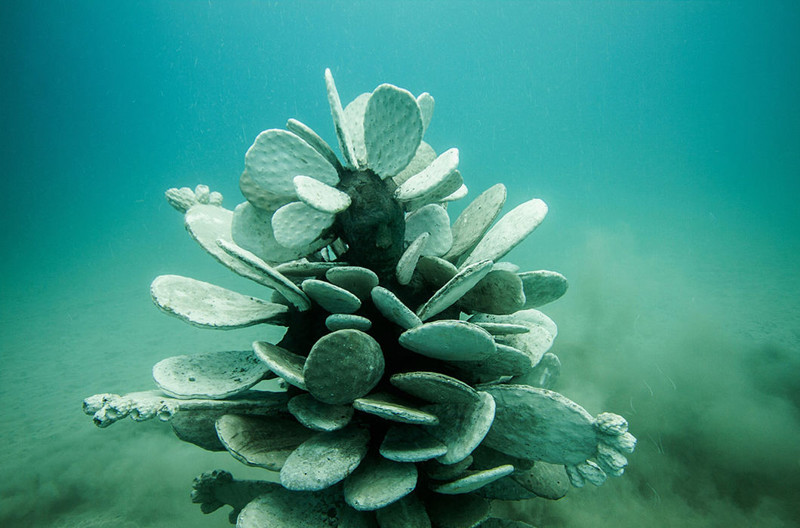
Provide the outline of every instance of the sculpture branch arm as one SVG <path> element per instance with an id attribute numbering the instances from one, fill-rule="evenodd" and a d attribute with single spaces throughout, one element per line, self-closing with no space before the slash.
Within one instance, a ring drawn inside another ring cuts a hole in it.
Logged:
<path id="1" fill-rule="evenodd" d="M 93 415 L 93 422 L 99 427 L 104 428 L 128 416 L 135 421 L 145 421 L 157 417 L 163 421 L 169 421 L 178 411 L 218 411 L 222 413 L 256 414 L 267 415 L 286 409 L 287 396 L 283 393 L 273 393 L 261 391 L 248 391 L 234 399 L 222 400 L 198 399 L 178 399 L 165 396 L 157 390 L 120 395 L 107 393 L 94 395 L 85 399 L 83 403 L 84 414 Z"/>

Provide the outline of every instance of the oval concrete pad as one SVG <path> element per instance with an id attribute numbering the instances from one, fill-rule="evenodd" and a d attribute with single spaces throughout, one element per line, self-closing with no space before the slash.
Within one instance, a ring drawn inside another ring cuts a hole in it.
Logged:
<path id="1" fill-rule="evenodd" d="M 174 397 L 184 399 L 198 398 L 221 399 L 238 394 L 252 387 L 270 372 L 267 366 L 255 356 L 252 350 L 246 351 L 223 351 L 171 357 L 158 362 L 153 368 L 153 377 L 157 385 L 167 394 Z"/>
<path id="2" fill-rule="evenodd" d="M 344 482 L 344 497 L 346 502 L 356 510 L 369 511 L 380 509 L 398 500 L 412 492 L 416 486 L 417 480 L 417 470 L 415 464 L 395 462 L 382 457 L 373 455 L 366 458 L 359 466 Z"/>
<path id="3" fill-rule="evenodd" d="M 297 422 L 291 419 L 274 416 L 269 417 L 227 414 L 219 418 L 216 423 L 217 434 L 223 444 L 234 457 L 245 464 L 264 468 L 274 471 L 279 471 L 290 454 L 300 445 L 311 437 L 314 433 Z"/>
<path id="4" fill-rule="evenodd" d="M 191 324 L 202 327 L 220 329 L 240 328 L 262 323 L 285 324 L 288 308 L 284 306 L 234 292 L 212 284 L 176 275 L 163 275 L 156 278 L 151 285 L 151 296 L 156 305 L 164 312 L 177 317 Z"/>
<path id="5" fill-rule="evenodd" d="M 494 423 L 485 440 L 486 445 L 501 452 L 527 459 L 565 465 L 577 465 L 596 454 L 598 440 L 593 417 L 578 404 L 557 393 L 547 390 L 521 385 L 496 385 L 485 387 L 485 391 L 492 395 L 497 405 Z"/>
<path id="6" fill-rule="evenodd" d="M 338 431 L 317 433 L 302 444 L 286 459 L 280 474 L 281 484 L 288 489 L 298 491 L 317 491 L 327 488 L 344 479 L 356 469 L 366 455 L 370 432 L 361 427 L 351 425 Z"/>
<path id="7" fill-rule="evenodd" d="M 419 354 L 438 359 L 453 361 L 465 361 L 485 359 L 492 355 L 496 350 L 495 341 L 489 333 L 478 326 L 465 321 L 455 320 L 441 320 L 424 324 L 406 331 L 400 335 L 399 341 L 400 345 Z"/>

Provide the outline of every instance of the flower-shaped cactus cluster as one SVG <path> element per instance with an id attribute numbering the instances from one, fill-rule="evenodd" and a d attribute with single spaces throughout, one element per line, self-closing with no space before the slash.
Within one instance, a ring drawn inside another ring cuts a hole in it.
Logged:
<path id="1" fill-rule="evenodd" d="M 161 310 L 201 327 L 228 329 L 263 324 L 287 327 L 280 343 L 254 342 L 250 350 L 183 355 L 160 361 L 152 371 L 158 390 L 125 395 L 101 394 L 85 399 L 84 409 L 101 428 L 129 415 L 136 421 L 157 417 L 170 422 L 179 438 L 210 450 L 226 450 L 243 463 L 275 472 L 269 481 L 237 481 L 224 470 L 205 473 L 196 479 L 192 496 L 206 514 L 228 503 L 237 526 L 422 528 L 521 527 L 524 523 L 489 517 L 490 500 L 560 499 L 571 485 L 602 484 L 608 476 L 620 476 L 636 443 L 623 417 L 606 412 L 596 416 L 551 389 L 560 371 L 559 359 L 549 351 L 557 332 L 555 323 L 536 308 L 562 296 L 568 287 L 564 276 L 552 271 L 524 271 L 501 259 L 543 221 L 548 207 L 538 198 L 522 203 L 498 219 L 506 198 L 506 188 L 498 183 L 477 196 L 451 225 L 446 203 L 466 196 L 455 147 L 438 154 L 422 139 L 434 109 L 434 99 L 385 84 L 342 107 L 330 70 L 325 72 L 328 97 L 343 162 L 323 139 L 304 124 L 290 119 L 285 130 L 262 131 L 246 154 L 240 186 L 246 200 L 232 211 L 222 207 L 222 197 L 205 186 L 167 190 L 167 200 L 185 215 L 185 227 L 201 247 L 233 271 L 273 290 L 267 301 L 179 275 L 158 276 L 151 285 L 152 299 Z M 257 382 L 277 378 L 279 390 L 256 390 Z"/>

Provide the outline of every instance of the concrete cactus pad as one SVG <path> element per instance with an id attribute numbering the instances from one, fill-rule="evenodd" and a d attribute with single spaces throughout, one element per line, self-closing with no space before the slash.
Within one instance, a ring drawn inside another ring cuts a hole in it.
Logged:
<path id="1" fill-rule="evenodd" d="M 248 202 L 243 202 L 237 206 L 234 211 L 231 228 L 233 242 L 242 248 L 253 253 L 266 262 L 284 262 L 296 259 L 303 255 L 304 248 L 293 249 L 282 246 L 276 241 L 272 228 L 271 220 L 273 212 L 261 210 Z"/>
<path id="2" fill-rule="evenodd" d="M 400 173 L 393 177 L 395 184 L 399 186 L 413 176 L 421 172 L 433 162 L 437 157 L 436 153 L 430 145 L 422 141 L 410 163 Z"/>
<path id="3" fill-rule="evenodd" d="M 224 251 L 238 260 L 258 273 L 261 278 L 257 282 L 268 287 L 272 288 L 278 292 L 296 308 L 300 311 L 305 311 L 311 308 L 311 302 L 304 292 L 286 277 L 254 254 L 236 245 L 221 239 L 217 242 Z"/>
<path id="4" fill-rule="evenodd" d="M 246 327 L 261 323 L 281 324 L 285 322 L 288 309 L 284 306 L 244 295 L 204 282 L 176 275 L 163 275 L 156 278 L 151 285 L 151 296 L 156 305 L 164 312 L 197 326 L 224 329 Z"/>
<path id="5" fill-rule="evenodd" d="M 380 447 L 380 454 L 387 459 L 399 462 L 419 462 L 432 459 L 444 455 L 447 451 L 447 446 L 432 436 L 425 432 L 423 427 L 414 425 L 405 425 L 397 424 L 389 428 Z"/>
<path id="6" fill-rule="evenodd" d="M 469 493 L 478 489 L 492 482 L 509 475 L 515 471 L 513 465 L 504 465 L 490 469 L 470 472 L 465 476 L 450 482 L 435 485 L 431 487 L 434 492 L 445 494 L 458 494 Z"/>
<path id="7" fill-rule="evenodd" d="M 414 201 L 418 202 L 431 201 L 445 197 L 458 189 L 464 182 L 457 170 L 459 161 L 458 149 L 451 148 L 440 155 L 429 165 L 419 173 L 412 176 L 398 187 L 395 193 L 395 199 L 401 202 L 407 202 Z"/>
<path id="8" fill-rule="evenodd" d="M 425 463 L 423 467 L 425 473 L 430 479 L 441 481 L 447 481 L 456 479 L 467 475 L 468 470 L 473 464 L 473 457 L 471 455 L 460 461 L 452 464 L 444 464 L 436 460 L 432 460 Z"/>
<path id="9" fill-rule="evenodd" d="M 432 297 L 422 306 L 417 310 L 417 315 L 424 321 L 436 315 L 452 305 L 460 299 L 471 289 L 483 279 L 492 270 L 492 261 L 485 260 L 466 267 L 460 271 L 444 285 L 432 295 Z"/>
<path id="10" fill-rule="evenodd" d="M 353 406 L 356 410 L 375 415 L 390 421 L 412 424 L 427 425 L 436 425 L 439 421 L 437 417 L 414 406 L 409 402 L 388 393 L 376 393 L 357 399 L 353 402 Z"/>
<path id="11" fill-rule="evenodd" d="M 570 483 L 564 466 L 539 461 L 535 463 L 533 467 L 527 470 L 518 470 L 513 474 L 511 478 L 528 490 L 540 497 L 552 500 L 557 500 L 565 496 L 569 489 Z"/>
<path id="12" fill-rule="evenodd" d="M 299 175 L 294 177 L 293 182 L 295 191 L 299 199 L 308 206 L 318 211 L 330 214 L 336 214 L 343 211 L 349 207 L 351 203 L 351 199 L 349 195 L 340 191 L 337 189 L 308 176 Z"/>
<path id="13" fill-rule="evenodd" d="M 372 94 L 367 102 L 364 118 L 364 136 L 369 168 L 383 178 L 394 176 L 407 166 L 414 156 L 422 138 L 423 126 L 419 107 L 413 95 L 407 91 L 389 84 L 382 84 Z"/>
<path id="14" fill-rule="evenodd" d="M 216 420 L 225 413 L 224 412 L 208 410 L 194 410 L 192 411 L 180 411 L 175 413 L 169 422 L 176 436 L 182 441 L 194 444 L 206 450 L 214 452 L 227 450 L 218 437 L 215 427 Z"/>
<path id="15" fill-rule="evenodd" d="M 441 199 L 442 202 L 447 202 L 456 201 L 462 199 L 467 196 L 468 192 L 468 187 L 463 183 L 457 190 L 448 195 Z"/>
<path id="16" fill-rule="evenodd" d="M 286 128 L 306 142 L 328 161 L 330 165 L 338 170 L 342 166 L 332 149 L 315 131 L 303 123 L 295 119 L 290 118 L 287 122 Z"/>
<path id="17" fill-rule="evenodd" d="M 487 519 L 480 524 L 478 528 L 535 528 L 534 526 L 522 521 L 498 518 L 494 517 Z"/>
<path id="18" fill-rule="evenodd" d="M 276 271 L 287 277 L 303 278 L 304 277 L 315 277 L 324 276 L 329 269 L 342 265 L 342 263 L 334 262 L 313 262 L 303 258 L 294 261 L 282 263 L 275 266 Z"/>
<path id="19" fill-rule="evenodd" d="M 436 459 L 443 464 L 452 464 L 460 461 L 469 456 L 472 452 L 484 439 L 492 425 L 495 415 L 495 402 L 491 395 L 485 392 L 478 392 L 479 398 L 471 403 L 459 404 L 448 403 L 434 404 L 423 407 L 423 409 L 439 417 L 439 425 L 426 427 L 426 431 L 446 445 L 448 449 L 447 453 Z"/>
<path id="20" fill-rule="evenodd" d="M 361 306 L 361 302 L 357 296 L 345 289 L 324 281 L 315 279 L 308 279 L 303 282 L 301 286 L 304 292 L 324 309 L 331 313 L 352 313 L 358 310 Z"/>
<path id="21" fill-rule="evenodd" d="M 396 268 L 396 278 L 399 284 L 403 285 L 407 285 L 411 282 L 418 260 L 425 250 L 428 243 L 431 237 L 430 233 L 422 231 L 403 253 L 397 263 Z"/>
<path id="22" fill-rule="evenodd" d="M 303 369 L 306 359 L 302 356 L 295 354 L 276 345 L 271 344 L 267 342 L 253 342 L 253 349 L 257 357 L 265 363 L 273 373 L 279 376 L 287 382 L 301 389 L 305 390 L 306 388 L 303 376 Z"/>
<path id="23" fill-rule="evenodd" d="M 482 322 L 478 321 L 471 321 L 486 330 L 491 334 L 497 336 L 503 336 L 520 334 L 529 332 L 530 328 L 527 325 L 508 323 Z"/>
<path id="24" fill-rule="evenodd" d="M 449 250 L 452 244 L 452 235 L 450 229 L 450 220 L 446 210 L 437 204 L 429 204 L 409 214 L 406 218 L 405 242 L 411 242 L 421 234 L 427 231 L 431 236 L 421 254 L 428 256 L 441 256 Z"/>
<path id="25" fill-rule="evenodd" d="M 239 181 L 239 187 L 244 198 L 255 207 L 266 212 L 270 213 L 286 203 L 294 199 L 290 196 L 281 196 L 273 193 L 262 187 L 245 171 L 241 175 Z"/>
<path id="26" fill-rule="evenodd" d="M 450 262 L 441 258 L 432 256 L 420 257 L 417 268 L 423 279 L 434 288 L 440 288 L 455 276 L 458 272 L 456 266 Z"/>
<path id="27" fill-rule="evenodd" d="M 367 105 L 372 93 L 363 93 L 358 96 L 345 107 L 343 111 L 344 120 L 343 125 L 347 130 L 347 136 L 352 144 L 355 155 L 355 163 L 358 168 L 363 169 L 367 167 L 367 153 L 364 134 L 364 121 Z"/>
<path id="28" fill-rule="evenodd" d="M 348 403 L 369 393 L 382 377 L 385 365 L 382 351 L 377 341 L 364 332 L 349 329 L 337 331 L 322 337 L 313 345 L 303 368 L 303 372 L 306 388 L 318 401 L 331 404 L 341 404 Z"/>
<path id="29" fill-rule="evenodd" d="M 288 131 L 276 129 L 270 129 L 260 133 L 245 155 L 245 170 L 256 185 L 278 196 L 294 197 L 295 193 L 292 179 L 297 175 L 302 174 L 316 179 L 334 187 L 339 181 L 336 168 L 311 146 L 296 135 Z"/>
<path id="30" fill-rule="evenodd" d="M 417 104 L 420 109 L 423 125 L 423 134 L 432 120 L 435 104 L 434 98 L 427 92 L 425 92 L 416 97 Z"/>
<path id="31" fill-rule="evenodd" d="M 234 214 L 230 211 L 221 207 L 202 204 L 198 204 L 190 208 L 186 213 L 184 219 L 186 228 L 192 238 L 208 253 L 222 264 L 238 274 L 252 280 L 258 280 L 258 274 L 253 271 L 225 252 L 217 244 L 217 239 L 223 239 L 232 242 L 232 225 Z"/>
<path id="32" fill-rule="evenodd" d="M 371 297 L 376 307 L 385 318 L 403 328 L 408 329 L 420 326 L 422 322 L 417 315 L 406 306 L 389 289 L 377 286 L 371 290 Z"/>
<path id="33" fill-rule="evenodd" d="M 261 467 L 274 471 L 279 471 L 290 454 L 300 445 L 311 437 L 314 433 L 293 420 L 276 416 L 266 417 L 230 414 L 226 414 L 219 418 L 216 423 L 217 434 L 223 444 L 235 458 L 248 465 Z"/>
<path id="34" fill-rule="evenodd" d="M 528 333 L 501 336 L 503 343 L 518 349 L 528 354 L 534 367 L 538 364 L 545 353 L 550 349 L 557 334 L 556 324 L 544 314 L 533 309 L 519 311 L 513 314 L 507 315 L 478 314 L 470 318 L 470 322 L 476 323 L 484 322 L 521 324 L 530 328 Z"/>
<path id="35" fill-rule="evenodd" d="M 560 273 L 544 270 L 520 273 L 519 276 L 522 282 L 525 293 L 525 303 L 524 308 L 535 308 L 556 300 L 566 293 L 568 286 L 567 279 Z"/>
<path id="36" fill-rule="evenodd" d="M 412 492 L 416 486 L 417 480 L 417 470 L 415 464 L 395 462 L 379 456 L 368 456 L 359 466 L 344 482 L 344 497 L 346 502 L 356 510 L 369 511 L 380 509 L 398 500 Z"/>
<path id="37" fill-rule="evenodd" d="M 302 202 L 292 202 L 280 207 L 273 215 L 271 221 L 276 241 L 281 245 L 287 248 L 305 248 L 310 246 L 318 249 L 327 244 L 330 240 L 324 238 L 324 234 L 333 224 L 335 216 L 329 213 L 316 210 Z M 324 242 L 316 242 L 324 239 Z"/>
<path id="38" fill-rule="evenodd" d="M 438 359 L 454 361 L 465 361 L 485 359 L 493 354 L 496 349 L 495 341 L 490 334 L 478 326 L 465 321 L 453 320 L 441 320 L 422 325 L 405 331 L 399 338 L 400 345 L 419 354 Z"/>
<path id="39" fill-rule="evenodd" d="M 556 355 L 549 352 L 546 352 L 535 366 L 528 372 L 512 379 L 511 383 L 530 386 L 547 389 L 551 389 L 554 385 L 560 374 L 561 365 L 560 361 Z"/>
<path id="40" fill-rule="evenodd" d="M 449 495 L 433 494 L 426 499 L 426 508 L 433 525 L 438 528 L 476 528 L 490 516 L 490 504 L 488 500 L 471 494 L 455 495 Z"/>
<path id="41" fill-rule="evenodd" d="M 325 278 L 331 283 L 349 291 L 362 300 L 369 299 L 371 290 L 380 283 L 378 277 L 373 271 L 363 267 L 353 266 L 339 266 L 328 270 L 325 274 Z"/>
<path id="42" fill-rule="evenodd" d="M 401 499 L 377 511 L 376 516 L 380 528 L 431 528 L 431 523 L 424 506 L 415 494 L 409 494 Z"/>
<path id="43" fill-rule="evenodd" d="M 545 203 L 537 198 L 519 205 L 504 215 L 483 237 L 463 263 L 462 267 L 487 259 L 497 262 L 501 258 L 528 236 L 543 221 L 548 209 Z"/>
<path id="44" fill-rule="evenodd" d="M 367 318 L 362 316 L 350 314 L 331 314 L 326 318 L 325 323 L 326 326 L 330 331 L 334 331 L 346 329 L 352 329 L 366 332 L 371 328 L 372 322 Z"/>
<path id="45" fill-rule="evenodd" d="M 174 397 L 186 399 L 195 398 L 221 399 L 238 394 L 252 387 L 269 373 L 267 366 L 255 356 L 252 350 L 246 351 L 223 351 L 171 357 L 158 362 L 153 368 L 153 377 L 157 385 L 167 394 Z"/>
<path id="46" fill-rule="evenodd" d="M 318 431 L 332 431 L 344 428 L 350 421 L 354 413 L 352 406 L 348 405 L 331 405 L 320 402 L 307 393 L 303 393 L 292 398 L 288 403 L 288 410 L 298 421 L 306 427 Z"/>
<path id="47" fill-rule="evenodd" d="M 390 379 L 391 384 L 405 392 L 421 399 L 436 403 L 472 404 L 480 398 L 476 389 L 457 379 L 437 372 L 409 372 L 394 374 Z"/>
<path id="48" fill-rule="evenodd" d="M 503 184 L 496 184 L 479 195 L 462 211 L 452 226 L 453 243 L 451 248 L 443 258 L 454 261 L 471 248 L 483 237 L 500 212 L 506 200 L 507 191 Z"/>
<path id="49" fill-rule="evenodd" d="M 479 361 L 463 361 L 453 364 L 461 378 L 472 383 L 485 383 L 497 380 L 507 376 L 517 376 L 522 375 L 530 371 L 532 367 L 530 357 L 525 353 L 513 347 L 499 343 L 498 342 L 496 352 L 487 358 Z"/>
<path id="50" fill-rule="evenodd" d="M 298 491 L 316 491 L 324 489 L 344 479 L 354 471 L 366 455 L 369 438 L 369 432 L 364 428 L 352 425 L 340 430 L 317 433 L 299 446 L 286 460 L 280 474 L 281 484 L 288 489 Z"/>
<path id="51" fill-rule="evenodd" d="M 275 484 L 275 489 L 267 489 L 243 508 L 239 514 L 236 524 L 237 528 L 328 528 L 335 526 L 342 528 L 374 528 L 374 521 L 367 513 L 355 511 L 344 502 L 340 490 L 328 490 L 321 492 L 295 492 L 287 490 Z"/>
<path id="52" fill-rule="evenodd" d="M 494 424 L 485 441 L 487 446 L 513 456 L 556 464 L 576 465 L 595 455 L 598 441 L 592 416 L 578 404 L 555 392 L 522 385 L 497 385 L 484 388 L 498 404 Z"/>
<path id="53" fill-rule="evenodd" d="M 331 110 L 332 118 L 341 153 L 346 163 L 353 167 L 357 167 L 357 162 L 352 140 L 349 136 L 349 131 L 346 126 L 344 112 L 340 98 L 330 69 L 325 69 L 325 78 L 328 100 Z"/>
<path id="54" fill-rule="evenodd" d="M 522 309 L 525 303 L 525 297 L 522 280 L 513 272 L 503 270 L 493 269 L 475 286 L 460 299 L 459 305 L 465 312 L 480 312 L 492 314 L 510 314 Z"/>

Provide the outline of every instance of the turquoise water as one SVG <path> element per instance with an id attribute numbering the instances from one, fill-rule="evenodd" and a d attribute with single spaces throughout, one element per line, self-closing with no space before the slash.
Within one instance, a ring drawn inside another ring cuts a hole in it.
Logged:
<path id="1" fill-rule="evenodd" d="M 545 223 L 509 257 L 525 269 L 557 269 L 571 280 L 568 295 L 543 309 L 560 327 L 554 350 L 564 363 L 558 390 L 595 413 L 607 410 L 626 415 L 640 443 L 623 478 L 572 492 L 559 502 L 532 502 L 511 508 L 511 515 L 541 527 L 636 526 L 796 526 L 800 520 L 800 327 L 798 259 L 800 238 L 800 9 L 794 2 L 138 2 L 134 3 L 5 1 L 0 5 L 2 258 L 0 262 L 0 526 L 227 526 L 226 512 L 204 516 L 187 498 L 193 476 L 222 467 L 245 479 L 262 476 L 223 453 L 208 453 L 178 441 L 164 424 L 123 422 L 101 432 L 79 408 L 88 394 L 149 389 L 151 364 L 172 354 L 245 347 L 265 330 L 212 333 L 161 315 L 149 301 L 148 285 L 157 274 L 178 273 L 254 294 L 259 290 L 220 268 L 187 238 L 180 218 L 162 198 L 165 188 L 205 183 L 224 194 L 229 209 L 241 200 L 237 187 L 245 152 L 259 131 L 298 118 L 335 143 L 323 81 L 324 68 L 331 67 L 344 101 L 385 82 L 434 95 L 438 104 L 426 138 L 439 152 L 456 145 L 471 197 L 500 180 L 509 187 L 508 207 L 537 196 L 551 207 Z"/>

